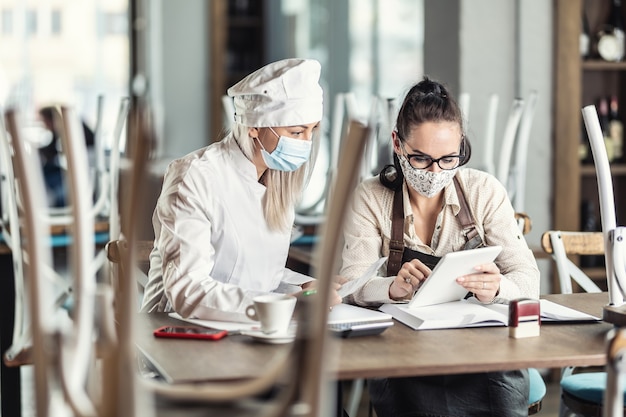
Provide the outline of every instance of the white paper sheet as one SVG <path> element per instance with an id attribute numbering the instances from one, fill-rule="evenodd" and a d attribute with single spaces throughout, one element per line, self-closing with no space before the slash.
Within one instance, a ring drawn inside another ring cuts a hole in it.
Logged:
<path id="1" fill-rule="evenodd" d="M 365 272 L 362 276 L 357 279 L 348 281 L 347 283 L 343 284 L 341 288 L 337 291 L 340 297 L 345 297 L 350 294 L 354 293 L 357 289 L 361 288 L 371 277 L 375 276 L 377 272 L 387 259 L 387 257 L 382 257 L 371 265 Z"/>

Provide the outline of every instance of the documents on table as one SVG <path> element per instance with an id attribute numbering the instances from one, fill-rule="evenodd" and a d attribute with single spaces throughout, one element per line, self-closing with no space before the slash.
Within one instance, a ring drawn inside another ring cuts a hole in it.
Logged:
<path id="1" fill-rule="evenodd" d="M 169 316 L 176 319 L 195 324 L 200 326 L 218 329 L 231 331 L 240 330 L 259 330 L 260 328 L 259 323 L 251 323 L 231 322 L 225 321 L 207 320 L 191 318 L 184 318 L 177 313 L 173 312 L 168 314 Z"/>
<path id="2" fill-rule="evenodd" d="M 387 257 L 382 257 L 372 264 L 359 278 L 349 281 L 342 285 L 340 289 L 336 292 L 343 298 L 353 293 L 360 288 L 370 279 L 375 276 L 377 272 L 382 266 L 387 259 Z"/>
<path id="3" fill-rule="evenodd" d="M 384 304 L 378 309 L 391 315 L 397 320 L 416 330 L 462 328 L 469 327 L 508 326 L 508 304 L 481 304 L 474 297 L 470 299 L 422 307 L 411 307 L 407 304 Z M 540 300 L 541 308 L 541 322 L 598 322 L 600 318 L 543 299 Z"/>

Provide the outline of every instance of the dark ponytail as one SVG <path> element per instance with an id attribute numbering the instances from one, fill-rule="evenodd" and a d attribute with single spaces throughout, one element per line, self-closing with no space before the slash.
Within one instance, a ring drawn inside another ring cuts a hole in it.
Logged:
<path id="1" fill-rule="evenodd" d="M 379 181 L 386 187 L 394 191 L 401 189 L 404 178 L 399 162 L 398 155 L 394 153 L 393 158 L 393 164 L 390 164 L 383 167 L 379 174 Z"/>

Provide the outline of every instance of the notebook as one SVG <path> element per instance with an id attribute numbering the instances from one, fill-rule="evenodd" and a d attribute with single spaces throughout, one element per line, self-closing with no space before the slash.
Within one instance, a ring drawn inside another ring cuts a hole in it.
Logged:
<path id="1" fill-rule="evenodd" d="M 501 326 L 509 326 L 509 306 L 505 304 L 482 304 L 474 298 L 415 308 L 409 307 L 405 304 L 383 304 L 379 309 L 390 314 L 397 320 L 415 330 L 444 329 L 474 327 Z M 600 321 L 600 318 L 547 300 L 540 300 L 541 324 L 552 322 L 590 323 Z"/>
<path id="2" fill-rule="evenodd" d="M 333 307 L 329 314 L 328 321 L 329 330 L 335 335 L 346 338 L 351 337 L 380 334 L 389 327 L 393 325 L 392 315 L 383 312 L 349 304 L 342 303 Z"/>

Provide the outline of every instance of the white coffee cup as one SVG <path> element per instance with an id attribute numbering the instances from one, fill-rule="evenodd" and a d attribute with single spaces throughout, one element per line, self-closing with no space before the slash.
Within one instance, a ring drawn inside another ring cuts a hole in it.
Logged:
<path id="1" fill-rule="evenodd" d="M 260 322 L 262 331 L 266 334 L 277 333 L 286 333 L 288 329 L 293 314 L 297 299 L 293 295 L 279 294 L 267 294 L 253 298 L 253 305 L 249 305 L 246 309 L 246 315 L 251 319 Z"/>

